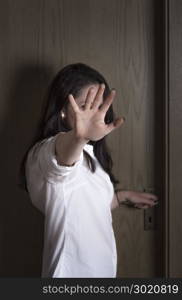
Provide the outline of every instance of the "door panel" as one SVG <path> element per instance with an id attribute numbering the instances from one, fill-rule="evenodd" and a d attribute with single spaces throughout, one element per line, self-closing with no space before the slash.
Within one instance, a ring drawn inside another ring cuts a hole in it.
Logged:
<path id="1" fill-rule="evenodd" d="M 24 153 L 34 133 L 40 113 L 44 95 L 47 86 L 54 74 L 66 64 L 77 62 L 87 63 L 105 75 L 111 87 L 116 87 L 117 95 L 113 105 L 117 116 L 125 116 L 126 122 L 122 127 L 108 136 L 108 140 L 114 161 L 114 171 L 120 181 L 120 187 L 124 189 L 158 191 L 158 184 L 155 179 L 159 166 L 156 162 L 156 132 L 155 121 L 156 99 L 155 65 L 154 16 L 154 1 L 150 0 L 89 0 L 74 0 L 46 1 L 36 0 L 28 1 L 20 0 L 18 1 L 0 1 L 1 38 L 3 42 L 0 49 L 2 58 L 0 74 L 1 90 L 1 139 L 3 143 L 1 151 L 2 183 L 1 222 L 1 237 L 3 246 L 0 251 L 1 276 L 39 276 L 41 268 L 41 256 L 43 244 L 43 217 L 30 205 L 28 196 L 17 188 L 16 183 L 19 164 Z M 113 212 L 113 225 L 117 241 L 118 253 L 118 277 L 153 277 L 158 274 L 157 245 L 160 241 L 160 231 L 158 226 L 155 230 L 144 230 L 144 211 L 130 209 L 124 206 Z M 155 215 L 159 214 L 156 208 Z"/>

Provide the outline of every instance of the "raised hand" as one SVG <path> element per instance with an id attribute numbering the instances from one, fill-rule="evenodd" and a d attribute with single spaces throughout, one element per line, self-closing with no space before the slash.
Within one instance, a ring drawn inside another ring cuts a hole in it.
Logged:
<path id="1" fill-rule="evenodd" d="M 114 99 L 116 93 L 113 89 L 107 98 L 103 103 L 103 96 L 105 85 L 101 84 L 96 94 L 93 88 L 90 88 L 87 95 L 85 105 L 83 109 L 78 106 L 74 98 L 70 93 L 69 98 L 68 96 L 72 108 L 74 112 L 75 121 L 74 128 L 76 136 L 83 139 L 96 141 L 101 139 L 115 129 L 120 127 L 124 123 L 124 119 L 120 117 L 115 120 L 110 124 L 106 124 L 104 120 L 107 112 Z"/>

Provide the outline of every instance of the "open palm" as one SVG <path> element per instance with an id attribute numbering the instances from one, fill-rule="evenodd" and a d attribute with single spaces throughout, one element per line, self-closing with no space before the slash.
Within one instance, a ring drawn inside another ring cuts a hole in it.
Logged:
<path id="1" fill-rule="evenodd" d="M 115 129 L 120 127 L 120 125 L 124 122 L 124 118 L 118 118 L 111 123 L 107 125 L 104 120 L 106 113 L 113 101 L 115 96 L 115 91 L 111 91 L 111 92 L 104 102 L 102 103 L 103 99 L 103 95 L 105 87 L 104 84 L 101 84 L 96 94 L 92 88 L 89 91 L 87 95 L 85 104 L 84 109 L 80 109 L 75 100 L 72 94 L 69 95 L 69 100 L 75 115 L 75 127 L 74 129 L 78 137 L 83 138 L 87 140 L 91 140 L 95 141 L 99 140 L 109 133 Z"/>

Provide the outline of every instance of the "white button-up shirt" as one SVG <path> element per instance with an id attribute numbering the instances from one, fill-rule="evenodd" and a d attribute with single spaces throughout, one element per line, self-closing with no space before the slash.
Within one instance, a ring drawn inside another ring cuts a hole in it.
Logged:
<path id="1" fill-rule="evenodd" d="M 33 205 L 45 215 L 44 246 L 42 272 L 42 277 L 55 277 L 60 278 L 77 277 L 116 277 L 117 255 L 115 239 L 112 224 L 111 204 L 114 194 L 114 190 L 113 185 L 108 175 L 102 168 L 94 154 L 92 145 L 88 144 L 84 145 L 84 150 L 88 152 L 94 160 L 96 164 L 96 170 L 93 174 L 88 167 L 82 150 L 79 160 L 72 166 L 62 166 L 58 164 L 55 153 L 55 145 L 56 135 L 46 139 L 34 145 L 29 152 L 26 164 L 26 174 L 28 191 Z"/>

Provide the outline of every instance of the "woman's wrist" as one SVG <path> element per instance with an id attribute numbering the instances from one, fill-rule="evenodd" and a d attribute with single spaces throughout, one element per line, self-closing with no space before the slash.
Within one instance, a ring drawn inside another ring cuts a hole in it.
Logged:
<path id="1" fill-rule="evenodd" d="M 121 204 L 121 202 L 120 202 L 118 194 L 118 190 L 116 190 L 115 193 L 118 206 L 122 205 Z"/>
<path id="2" fill-rule="evenodd" d="M 72 130 L 74 138 L 78 143 L 83 144 L 87 144 L 89 141 L 89 139 L 82 136 L 78 134 L 75 130 L 75 129 Z"/>
<path id="3" fill-rule="evenodd" d="M 126 191 L 119 189 L 117 190 L 115 190 L 116 198 L 119 206 L 125 203 L 126 199 L 128 198 L 128 194 L 127 191 Z"/>
<path id="4" fill-rule="evenodd" d="M 124 191 L 119 189 L 120 190 L 115 190 L 116 197 L 118 205 L 118 206 L 125 205 L 129 207 L 136 207 L 134 203 L 131 200 L 129 196 L 129 192 L 128 191 Z"/>

